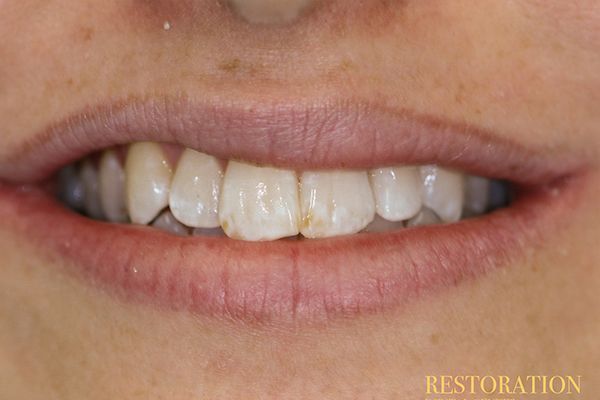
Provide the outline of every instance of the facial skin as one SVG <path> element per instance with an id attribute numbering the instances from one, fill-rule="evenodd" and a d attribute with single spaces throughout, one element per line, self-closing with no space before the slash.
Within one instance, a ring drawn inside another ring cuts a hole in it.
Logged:
<path id="1" fill-rule="evenodd" d="M 491 130 L 496 136 L 538 149 L 569 152 L 590 161 L 585 186 L 565 226 L 512 265 L 388 312 L 299 328 L 255 327 L 123 301 L 66 273 L 64 262 L 36 247 L 0 222 L 0 386 L 6 398 L 48 399 L 223 398 L 425 398 L 425 376 L 447 374 L 504 375 L 581 374 L 587 396 L 600 391 L 598 371 L 600 324 L 599 215 L 600 173 L 597 169 L 600 156 L 600 8 L 595 0 L 557 1 L 408 1 L 317 2 L 293 22 L 271 25 L 249 24 L 224 4 L 204 0 L 183 1 L 5 0 L 0 2 L 0 160 L 49 125 L 90 104 L 157 94 L 244 101 L 303 100 L 325 96 L 382 102 L 386 106 L 435 116 Z"/>

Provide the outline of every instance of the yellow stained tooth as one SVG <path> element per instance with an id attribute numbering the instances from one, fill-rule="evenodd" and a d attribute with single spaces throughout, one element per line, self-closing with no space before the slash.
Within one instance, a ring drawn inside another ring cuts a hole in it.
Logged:
<path id="1" fill-rule="evenodd" d="M 177 220 L 190 227 L 199 228 L 214 228 L 219 227 L 218 206 L 223 176 L 223 171 L 220 163 L 216 158 L 190 149 L 186 149 L 180 159 L 172 181 L 169 203 L 171 211 Z"/>
<path id="2" fill-rule="evenodd" d="M 301 174 L 300 189 L 300 198 L 302 215 L 303 219 L 301 229 L 302 235 L 309 238 L 328 237 L 356 233 L 362 230 L 375 218 L 375 204 L 367 173 L 363 171 L 321 171 L 315 172 L 308 171 Z"/>
<path id="3" fill-rule="evenodd" d="M 223 183 L 222 192 L 219 207 L 219 220 L 222 228 L 227 236 L 238 239 L 252 241 L 273 240 L 298 234 L 298 225 L 300 217 L 298 197 L 298 180 L 295 172 L 276 168 L 263 167 L 232 161 L 228 164 Z"/>
<path id="4" fill-rule="evenodd" d="M 139 142 L 131 145 L 128 152 L 125 168 L 126 182 L 126 202 L 131 221 L 140 224 L 149 224 L 163 209 L 168 206 L 170 186 L 172 175 L 172 169 L 160 145 L 148 142 Z"/>

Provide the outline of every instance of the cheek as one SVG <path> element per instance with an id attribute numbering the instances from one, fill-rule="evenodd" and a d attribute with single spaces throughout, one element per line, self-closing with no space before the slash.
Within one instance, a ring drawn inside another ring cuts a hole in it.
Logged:
<path id="1" fill-rule="evenodd" d="M 597 49 L 600 49 L 600 1 L 596 0 L 572 0 L 568 1 L 560 0 L 522 0 L 524 6 L 536 21 L 542 21 L 551 29 L 566 37 L 571 41 L 580 46 Z"/>

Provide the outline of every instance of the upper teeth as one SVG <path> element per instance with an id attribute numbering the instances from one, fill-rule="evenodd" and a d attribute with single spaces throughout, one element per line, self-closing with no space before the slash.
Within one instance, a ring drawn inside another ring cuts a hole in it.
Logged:
<path id="1" fill-rule="evenodd" d="M 299 231 L 298 227 L 300 219 L 296 172 L 273 168 L 255 166 L 232 161 L 228 165 L 223 184 L 223 191 L 219 206 L 219 218 L 222 228 L 229 237 L 247 240 L 272 240 L 284 237 L 297 235 Z"/>
<path id="2" fill-rule="evenodd" d="M 375 203 L 366 172 L 346 171 L 328 171 L 326 172 L 304 172 L 301 177 L 300 184 L 300 193 L 303 222 L 301 232 L 305 237 L 314 238 L 349 234 L 358 232 L 366 227 L 373 219 L 375 215 Z"/>
<path id="3" fill-rule="evenodd" d="M 169 203 L 169 193 L 172 176 L 172 169 L 160 145 L 153 143 L 137 143 L 130 146 L 125 166 L 126 176 L 126 200 L 129 213 L 132 222 L 142 224 L 149 224 Z"/>
<path id="4" fill-rule="evenodd" d="M 219 226 L 218 207 L 223 175 L 223 170 L 218 160 L 205 154 L 188 149 L 183 152 L 179 162 L 171 186 L 169 204 L 172 213 L 178 220 L 188 226 L 196 228 L 213 228 Z"/>
<path id="5" fill-rule="evenodd" d="M 361 171 L 306 171 L 300 174 L 290 170 L 257 166 L 235 161 L 225 164 L 214 157 L 188 149 L 184 150 L 174 171 L 161 145 L 154 143 L 137 143 L 129 146 L 124 169 L 115 151 L 105 151 L 100 160 L 98 170 L 89 158 L 82 165 L 79 174 L 61 174 L 62 196 L 70 205 L 80 207 L 80 187 L 84 189 L 83 207 L 90 216 L 122 223 L 129 218 L 133 223 L 147 224 L 179 234 L 200 233 L 218 234 L 220 226 L 228 237 L 245 240 L 272 240 L 301 234 L 309 239 L 357 233 L 364 230 L 372 232 L 431 223 L 459 221 L 464 211 L 470 215 L 483 213 L 489 206 L 490 180 L 477 177 L 471 177 L 433 165 L 420 167 L 402 166 Z"/>

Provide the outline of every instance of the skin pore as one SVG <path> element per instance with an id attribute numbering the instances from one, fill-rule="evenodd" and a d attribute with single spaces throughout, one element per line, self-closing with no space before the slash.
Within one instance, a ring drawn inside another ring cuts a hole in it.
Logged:
<path id="1" fill-rule="evenodd" d="M 576 154 L 589 165 L 583 190 L 562 229 L 547 234 L 543 246 L 532 248 L 524 257 L 477 280 L 463 282 L 392 311 L 312 326 L 253 326 L 124 301 L 65 273 L 64 260 L 41 250 L 0 220 L 0 387 L 7 398 L 47 399 L 248 398 L 425 398 L 425 376 L 448 374 L 499 375 L 582 375 L 586 393 L 600 392 L 596 361 L 600 356 L 599 269 L 600 216 L 598 212 L 600 141 L 600 9 L 595 0 L 559 1 L 518 0 L 512 1 L 317 1 L 296 19 L 286 24 L 250 24 L 225 4 L 206 0 L 110 0 L 0 1 L 0 162 L 47 127 L 88 106 L 115 100 L 142 99 L 151 95 L 217 99 L 221 102 L 272 102 L 282 99 L 304 101 L 324 97 L 377 102 L 394 109 L 414 111 L 489 130 L 498 137 L 541 151 Z"/>

